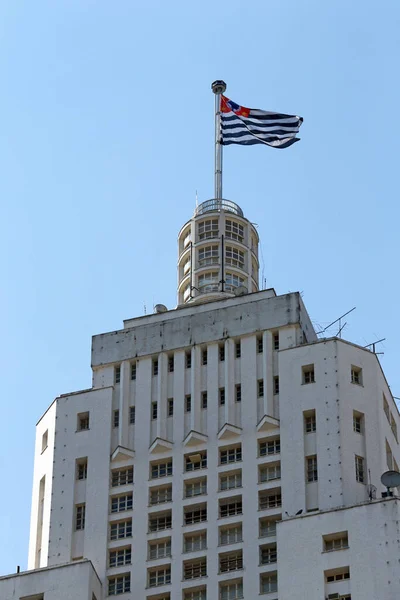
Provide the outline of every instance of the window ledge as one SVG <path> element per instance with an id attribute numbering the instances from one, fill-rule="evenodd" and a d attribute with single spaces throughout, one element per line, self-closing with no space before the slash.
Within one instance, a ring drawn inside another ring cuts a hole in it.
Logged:
<path id="1" fill-rule="evenodd" d="M 337 548 L 330 550 L 324 550 L 320 553 L 323 554 L 330 554 L 330 553 L 339 551 L 339 552 L 344 550 L 348 550 L 349 548 L 349 546 L 341 548 Z"/>
<path id="2" fill-rule="evenodd" d="M 90 428 L 85 428 L 87 429 L 78 429 L 74 432 L 76 433 L 79 433 L 87 431 L 90 431 Z"/>

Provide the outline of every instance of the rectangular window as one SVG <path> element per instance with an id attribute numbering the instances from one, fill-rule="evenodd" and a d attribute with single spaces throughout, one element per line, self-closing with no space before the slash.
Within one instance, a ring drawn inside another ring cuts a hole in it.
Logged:
<path id="1" fill-rule="evenodd" d="M 172 373 L 173 371 L 174 373 L 174 355 L 169 355 L 168 358 L 168 372 Z"/>
<path id="2" fill-rule="evenodd" d="M 364 462 L 364 458 L 356 455 L 355 458 L 356 481 L 363 483 L 365 482 L 365 473 Z"/>
<path id="3" fill-rule="evenodd" d="M 241 356 L 241 342 L 239 341 L 235 343 L 235 356 L 236 358 L 240 358 Z"/>
<path id="4" fill-rule="evenodd" d="M 273 379 L 273 387 L 274 395 L 280 394 L 279 393 L 279 378 L 280 377 L 276 376 Z"/>
<path id="5" fill-rule="evenodd" d="M 186 509 L 184 515 L 184 524 L 187 525 L 203 522 L 207 520 L 207 505 L 202 505 L 195 508 L 190 507 L 190 509 Z"/>
<path id="6" fill-rule="evenodd" d="M 158 407 L 157 402 L 152 402 L 151 407 L 152 411 L 151 412 L 152 416 L 152 420 L 156 420 L 158 416 Z"/>
<path id="7" fill-rule="evenodd" d="M 133 509 L 133 494 L 131 493 L 126 495 L 116 496 L 111 498 L 111 513 L 123 512 L 124 511 Z"/>
<path id="8" fill-rule="evenodd" d="M 134 381 L 136 380 L 137 372 L 137 366 L 136 362 L 132 362 L 134 363 L 131 363 L 131 380 Z"/>
<path id="9" fill-rule="evenodd" d="M 302 383 L 304 384 L 308 384 L 316 382 L 315 381 L 314 366 L 312 363 L 311 365 L 307 365 L 302 367 Z"/>
<path id="10" fill-rule="evenodd" d="M 207 409 L 208 401 L 207 391 L 203 391 L 201 395 L 202 399 L 202 409 Z"/>
<path id="11" fill-rule="evenodd" d="M 264 397 L 264 383 L 263 379 L 261 379 L 257 381 L 257 394 L 258 398 L 260 398 Z"/>
<path id="12" fill-rule="evenodd" d="M 119 410 L 114 410 L 113 413 L 113 427 L 116 428 L 119 426 Z"/>
<path id="13" fill-rule="evenodd" d="M 188 562 L 184 563 L 184 572 L 183 576 L 184 580 L 188 580 L 195 579 L 201 577 L 205 577 L 207 574 L 206 562 L 206 558 L 203 558 L 192 562 Z"/>
<path id="14" fill-rule="evenodd" d="M 220 406 L 225 405 L 225 388 L 220 388 L 219 391 L 219 404 Z"/>
<path id="15" fill-rule="evenodd" d="M 192 363 L 191 355 L 191 351 L 187 351 L 185 354 L 185 363 L 186 369 L 190 369 L 191 367 L 191 361 Z"/>
<path id="16" fill-rule="evenodd" d="M 275 332 L 274 334 L 273 332 L 273 344 L 274 350 L 279 350 L 279 332 Z"/>
<path id="17" fill-rule="evenodd" d="M 240 524 L 231 527 L 221 528 L 220 529 L 219 541 L 220 545 L 234 544 L 235 543 L 242 542 L 242 525 Z"/>
<path id="18" fill-rule="evenodd" d="M 260 441 L 259 444 L 259 456 L 266 456 L 280 453 L 280 438 L 270 440 L 266 441 Z"/>
<path id="19" fill-rule="evenodd" d="M 129 467 L 124 469 L 116 469 L 111 471 L 111 487 L 116 487 L 124 485 L 128 485 L 133 483 L 133 467 Z"/>
<path id="20" fill-rule="evenodd" d="M 152 506 L 172 501 L 172 486 L 167 486 L 160 488 L 150 488 L 150 505 Z"/>
<path id="21" fill-rule="evenodd" d="M 207 534 L 204 530 L 204 532 L 198 532 L 184 536 L 184 553 L 198 551 L 206 549 L 207 545 Z"/>
<path id="22" fill-rule="evenodd" d="M 387 466 L 389 470 L 393 470 L 393 455 L 390 446 L 386 439 L 386 458 Z"/>
<path id="23" fill-rule="evenodd" d="M 152 532 L 159 531 L 163 531 L 169 529 L 171 529 L 172 525 L 172 517 L 170 511 L 169 513 L 163 514 L 158 516 L 150 515 L 149 520 L 149 531 Z"/>
<path id="24" fill-rule="evenodd" d="M 202 365 L 207 365 L 208 359 L 208 354 L 207 349 L 203 349 L 205 350 L 202 350 Z"/>
<path id="25" fill-rule="evenodd" d="M 238 551 L 223 555 L 219 555 L 219 572 L 222 573 L 238 570 L 243 568 L 243 555 L 242 550 L 238 550 Z"/>
<path id="26" fill-rule="evenodd" d="M 134 424 L 135 422 L 135 406 L 130 406 L 129 409 L 129 420 L 130 424 Z"/>
<path id="27" fill-rule="evenodd" d="M 243 269 L 244 267 L 245 256 L 244 252 L 232 246 L 226 246 L 225 257 L 226 264 Z"/>
<path id="28" fill-rule="evenodd" d="M 166 558 L 171 556 L 171 538 L 168 538 L 167 540 L 150 543 L 149 542 L 148 555 L 149 560 L 154 560 L 159 559 Z"/>
<path id="29" fill-rule="evenodd" d="M 186 395 L 185 398 L 185 410 L 187 413 L 191 412 L 191 395 Z"/>
<path id="30" fill-rule="evenodd" d="M 304 415 L 304 427 L 305 433 L 312 433 L 316 431 L 316 414 L 315 410 L 311 410 L 313 411 L 307 411 L 303 413 Z"/>
<path id="31" fill-rule="evenodd" d="M 259 509 L 262 510 L 281 507 L 282 503 L 281 493 L 268 493 L 264 492 L 259 494 Z"/>
<path id="32" fill-rule="evenodd" d="M 200 240 L 211 238 L 218 237 L 218 219 L 208 219 L 198 224 L 198 235 Z"/>
<path id="33" fill-rule="evenodd" d="M 127 538 L 132 537 L 132 519 L 128 519 L 128 520 L 115 523 L 116 522 L 110 523 L 110 540 L 124 539 Z"/>
<path id="34" fill-rule="evenodd" d="M 345 567 L 338 570 L 335 570 L 335 572 L 329 571 L 325 571 L 326 582 L 329 583 L 346 580 L 350 579 L 350 571 L 349 567 Z"/>
<path id="35" fill-rule="evenodd" d="M 195 482 L 191 480 L 185 483 L 185 498 L 189 498 L 197 496 L 207 494 L 207 482 L 206 478 L 204 478 Z"/>
<path id="36" fill-rule="evenodd" d="M 220 518 L 231 516 L 240 515 L 242 514 L 242 500 L 241 500 L 224 501 L 226 500 L 220 502 L 220 509 L 219 513 Z"/>
<path id="37" fill-rule="evenodd" d="M 236 402 L 241 402 L 241 385 L 239 384 L 238 383 L 235 387 L 235 398 Z"/>
<path id="38" fill-rule="evenodd" d="M 281 478 L 281 469 L 280 464 L 275 464 L 277 465 L 260 466 L 259 473 L 259 480 L 261 484 L 268 481 L 276 480 Z"/>
<path id="39" fill-rule="evenodd" d="M 260 579 L 260 590 L 261 594 L 271 593 L 273 592 L 277 592 L 278 588 L 277 573 L 261 574 Z"/>
<path id="40" fill-rule="evenodd" d="M 272 537 L 276 536 L 276 527 L 277 521 L 275 520 L 260 519 L 259 524 L 259 534 L 260 538 L 267 537 Z"/>
<path id="41" fill-rule="evenodd" d="M 242 449 L 240 445 L 233 448 L 225 449 L 227 450 L 221 449 L 220 452 L 220 465 L 235 463 L 233 462 L 240 462 L 242 459 Z"/>
<path id="42" fill-rule="evenodd" d="M 225 233 L 227 238 L 234 239 L 242 243 L 244 239 L 244 229 L 243 225 L 234 221 L 226 219 L 225 224 Z"/>
<path id="43" fill-rule="evenodd" d="M 272 544 L 269 546 L 267 546 L 260 548 L 260 563 L 261 565 L 272 564 L 277 562 L 277 549 L 276 544 Z"/>
<path id="44" fill-rule="evenodd" d="M 323 548 L 325 552 L 338 550 L 345 549 L 349 547 L 348 540 L 348 531 L 344 532 L 326 535 L 323 536 Z"/>
<path id="45" fill-rule="evenodd" d="M 194 471 L 202 469 L 207 468 L 207 454 L 205 450 L 201 452 L 192 454 L 185 456 L 185 471 L 187 472 Z"/>
<path id="46" fill-rule="evenodd" d="M 42 445 L 41 452 L 43 453 L 47 447 L 48 445 L 48 430 L 47 430 L 43 433 L 42 438 Z"/>
<path id="47" fill-rule="evenodd" d="M 153 376 L 157 376 L 158 374 L 158 359 L 153 359 L 152 364 L 152 372 Z"/>
<path id="48" fill-rule="evenodd" d="M 80 431 L 89 430 L 89 412 L 84 412 L 86 413 L 79 413 L 77 416 L 77 430 Z"/>
<path id="49" fill-rule="evenodd" d="M 384 394 L 383 395 L 383 408 L 387 418 L 390 424 L 390 414 L 389 405 L 386 398 Z"/>
<path id="50" fill-rule="evenodd" d="M 87 479 L 87 475 L 88 459 L 86 458 L 81 458 L 76 461 L 76 479 L 79 480 L 85 480 Z"/>
<path id="51" fill-rule="evenodd" d="M 148 571 L 148 587 L 154 587 L 171 583 L 171 569 L 168 565 L 168 567 L 164 567 L 151 570 Z"/>
<path id="52" fill-rule="evenodd" d="M 171 461 L 153 464 L 151 466 L 151 479 L 156 479 L 172 475 L 172 460 L 169 460 Z"/>
<path id="53" fill-rule="evenodd" d="M 397 426 L 396 422 L 392 414 L 391 415 L 390 423 L 393 434 L 397 442 L 398 442 L 398 439 Z"/>
<path id="54" fill-rule="evenodd" d="M 220 591 L 219 600 L 238 600 L 243 599 L 243 584 L 242 580 L 230 583 L 220 583 Z"/>
<path id="55" fill-rule="evenodd" d="M 219 361 L 221 362 L 225 361 L 225 346 L 224 344 L 220 344 L 219 347 Z"/>
<path id="56" fill-rule="evenodd" d="M 196 590 L 193 591 L 189 590 L 184 592 L 184 600 L 206 600 L 207 597 L 205 588 Z"/>
<path id="57" fill-rule="evenodd" d="M 351 383 L 359 385 L 362 385 L 362 369 L 358 367 L 352 365 L 351 370 Z"/>
<path id="58" fill-rule="evenodd" d="M 130 574 L 119 575 L 108 579 L 108 596 L 124 594 L 130 592 L 131 589 L 130 584 Z"/>
<path id="59" fill-rule="evenodd" d="M 174 402 L 173 398 L 169 398 L 167 401 L 168 405 L 168 413 L 167 411 L 168 417 L 172 417 L 174 413 Z"/>
<path id="60" fill-rule="evenodd" d="M 85 511 L 86 509 L 85 504 L 77 504 L 75 508 L 75 528 L 77 531 L 80 530 L 84 530 L 85 528 Z"/>
<path id="61" fill-rule="evenodd" d="M 363 434 L 363 414 L 356 411 L 353 411 L 353 431 L 360 434 Z"/>
<path id="62" fill-rule="evenodd" d="M 121 368 L 120 366 L 116 366 L 114 369 L 114 382 L 115 384 L 119 384 L 120 383 L 121 375 Z"/>
<path id="63" fill-rule="evenodd" d="M 258 336 L 257 337 L 257 353 L 263 353 L 263 339 L 262 335 Z"/>
<path id="64" fill-rule="evenodd" d="M 125 548 L 109 551 L 109 568 L 118 567 L 131 564 L 131 546 Z"/>
<path id="65" fill-rule="evenodd" d="M 220 490 L 223 491 L 229 489 L 233 489 L 242 487 L 242 475 L 241 471 L 236 473 L 222 474 L 221 472 L 220 479 Z"/>
<path id="66" fill-rule="evenodd" d="M 198 259 L 199 267 L 202 267 L 219 263 L 219 250 L 217 245 L 205 246 L 198 250 Z"/>
<path id="67" fill-rule="evenodd" d="M 315 455 L 313 456 L 306 457 L 306 470 L 307 482 L 313 482 L 318 481 L 317 457 L 316 455 Z"/>

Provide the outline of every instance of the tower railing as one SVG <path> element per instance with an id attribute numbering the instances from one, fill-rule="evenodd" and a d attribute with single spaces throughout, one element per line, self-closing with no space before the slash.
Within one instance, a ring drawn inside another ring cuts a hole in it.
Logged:
<path id="1" fill-rule="evenodd" d="M 244 217 L 242 209 L 235 203 L 231 201 L 223 199 L 210 199 L 200 204 L 196 209 L 194 215 L 195 217 L 199 216 L 208 212 L 219 212 L 223 210 L 233 213 L 240 217 Z"/>

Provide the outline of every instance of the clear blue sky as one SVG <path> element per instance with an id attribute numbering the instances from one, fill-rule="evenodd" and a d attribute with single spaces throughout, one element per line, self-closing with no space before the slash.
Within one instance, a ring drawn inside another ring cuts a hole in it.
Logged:
<path id="1" fill-rule="evenodd" d="M 400 395 L 398 360 L 399 317 L 399 152 L 398 148 L 400 4 L 397 0 L 373 1 L 267 0 L 216 2 L 109 0 L 14 0 L 0 4 L 0 95 L 1 301 L 2 428 L 0 456 L 2 491 L 0 498 L 0 574 L 26 568 L 35 424 L 56 395 L 91 386 L 90 353 L 91 335 L 122 327 L 122 319 L 139 315 L 158 301 L 174 308 L 176 289 L 176 234 L 194 210 L 196 188 L 201 202 L 213 195 L 213 97 L 209 84 L 219 77 L 228 83 L 227 95 L 241 105 L 303 115 L 302 141 L 287 150 L 232 146 L 225 150 L 224 196 L 240 204 L 248 218 L 259 225 L 267 284 L 281 293 L 300 290 L 314 323 L 326 324 L 356 305 L 344 336 L 362 345 L 384 336 L 382 363 L 395 395 Z"/>

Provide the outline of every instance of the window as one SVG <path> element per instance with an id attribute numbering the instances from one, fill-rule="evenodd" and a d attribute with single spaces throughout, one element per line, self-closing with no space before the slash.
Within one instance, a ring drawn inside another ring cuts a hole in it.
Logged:
<path id="1" fill-rule="evenodd" d="M 192 590 L 194 591 L 189 590 L 184 592 L 184 600 L 206 600 L 207 596 L 206 595 L 206 589 L 204 588 L 202 589 L 198 590 Z"/>
<path id="2" fill-rule="evenodd" d="M 275 332 L 274 334 L 273 332 L 273 346 L 274 350 L 279 350 L 279 332 Z"/>
<path id="3" fill-rule="evenodd" d="M 152 372 L 153 376 L 157 376 L 158 374 L 158 359 L 153 359 L 152 364 Z"/>
<path id="4" fill-rule="evenodd" d="M 272 544 L 269 546 L 261 547 L 260 550 L 260 563 L 261 565 L 272 564 L 277 562 L 277 549 L 276 544 Z"/>
<path id="5" fill-rule="evenodd" d="M 85 504 L 77 504 L 75 508 L 75 530 L 84 530 L 85 528 Z"/>
<path id="6" fill-rule="evenodd" d="M 279 394 L 279 377 L 277 376 L 276 375 L 273 379 L 273 392 L 275 395 Z"/>
<path id="7" fill-rule="evenodd" d="M 207 409 L 208 401 L 207 391 L 203 391 L 201 395 L 202 401 L 202 409 Z"/>
<path id="8" fill-rule="evenodd" d="M 131 493 L 126 495 L 116 496 L 111 498 L 111 513 L 115 513 L 133 509 L 133 494 Z"/>
<path id="9" fill-rule="evenodd" d="M 152 420 L 156 420 L 158 416 L 158 407 L 157 402 L 152 402 L 151 406 L 152 412 Z"/>
<path id="10" fill-rule="evenodd" d="M 220 465 L 228 464 L 236 462 L 240 462 L 242 459 L 242 449 L 240 445 L 233 448 L 225 449 L 227 450 L 221 449 L 220 452 Z"/>
<path id="11" fill-rule="evenodd" d="M 205 504 L 194 508 L 192 507 L 185 509 L 184 516 L 184 524 L 189 525 L 206 521 L 207 519 L 207 507 Z"/>
<path id="12" fill-rule="evenodd" d="M 116 428 L 119 426 L 119 410 L 114 410 L 113 413 L 113 427 Z"/>
<path id="13" fill-rule="evenodd" d="M 227 583 L 221 582 L 220 585 L 220 597 L 219 595 L 220 600 L 239 600 L 243 598 L 243 584 L 242 580 L 234 582 L 225 582 Z"/>
<path id="14" fill-rule="evenodd" d="M 208 354 L 207 349 L 203 349 L 205 350 L 202 350 L 202 365 L 207 365 L 208 359 Z"/>
<path id="15" fill-rule="evenodd" d="M 232 273 L 226 273 L 225 284 L 225 290 L 228 291 L 234 291 L 234 289 L 245 284 L 245 282 L 244 278 Z"/>
<path id="16" fill-rule="evenodd" d="M 150 488 L 150 504 L 151 506 L 160 504 L 172 501 L 172 486 L 165 486 L 161 488 Z"/>
<path id="17" fill-rule="evenodd" d="M 238 383 L 235 387 L 235 399 L 237 403 L 241 402 L 241 385 L 239 384 Z"/>
<path id="18" fill-rule="evenodd" d="M 47 447 L 48 445 L 48 430 L 47 430 L 43 433 L 42 438 L 42 445 L 41 452 L 43 453 Z"/>
<path id="19" fill-rule="evenodd" d="M 235 543 L 242 542 L 242 525 L 240 524 L 229 527 L 224 528 L 220 528 L 219 542 L 221 546 L 222 545 L 234 544 Z"/>
<path id="20" fill-rule="evenodd" d="M 304 427 L 305 433 L 312 433 L 316 431 L 316 414 L 315 410 L 311 410 L 313 411 L 308 411 L 303 413 L 304 415 Z"/>
<path id="21" fill-rule="evenodd" d="M 114 369 L 114 382 L 115 384 L 119 384 L 120 383 L 121 375 L 121 368 L 120 366 L 116 366 Z"/>
<path id="22" fill-rule="evenodd" d="M 132 536 L 132 519 L 125 520 L 127 521 L 114 522 L 110 524 L 110 540 L 114 540 L 128 538 Z"/>
<path id="23" fill-rule="evenodd" d="M 276 438 L 266 441 L 260 441 L 259 444 L 259 455 L 260 457 L 275 454 L 279 454 L 280 452 L 280 438 Z"/>
<path id="24" fill-rule="evenodd" d="M 168 405 L 168 409 L 167 413 L 168 417 L 172 417 L 174 412 L 174 402 L 173 398 L 169 398 L 167 401 Z"/>
<path id="25" fill-rule="evenodd" d="M 390 423 L 390 414 L 389 405 L 386 398 L 384 394 L 383 395 L 383 408 L 387 418 Z"/>
<path id="26" fill-rule="evenodd" d="M 198 532 L 184 536 L 184 552 L 192 552 L 206 549 L 207 545 L 207 534 L 204 530 L 203 532 Z"/>
<path id="27" fill-rule="evenodd" d="M 235 343 L 235 356 L 236 358 L 240 358 L 241 356 L 241 342 L 239 341 Z"/>
<path id="28" fill-rule="evenodd" d="M 202 495 L 207 493 L 207 481 L 205 477 L 203 479 L 195 481 L 190 480 L 185 483 L 185 498 L 196 497 L 194 496 Z"/>
<path id="29" fill-rule="evenodd" d="M 117 577 L 112 577 L 108 579 L 108 596 L 123 594 L 129 592 L 130 592 L 130 573 L 122 575 L 118 575 Z"/>
<path id="30" fill-rule="evenodd" d="M 220 344 L 219 347 L 219 361 L 222 362 L 225 360 L 225 346 L 224 344 Z"/>
<path id="31" fill-rule="evenodd" d="M 261 379 L 257 381 L 257 394 L 258 398 L 264 397 L 264 383 L 263 379 Z"/>
<path id="32" fill-rule="evenodd" d="M 172 373 L 173 371 L 174 373 L 174 357 L 173 355 L 169 355 L 168 358 L 168 372 Z"/>
<path id="33" fill-rule="evenodd" d="M 86 480 L 87 478 L 87 472 L 88 462 L 87 458 L 81 458 L 76 461 L 76 479 L 79 480 Z"/>
<path id="34" fill-rule="evenodd" d="M 243 269 L 244 268 L 245 256 L 244 252 L 232 246 L 226 246 L 225 256 L 225 260 L 226 264 Z"/>
<path id="35" fill-rule="evenodd" d="M 189 580 L 197 578 L 207 576 L 207 571 L 206 558 L 202 558 L 192 562 L 184 562 L 184 572 L 183 576 L 184 580 Z"/>
<path id="36" fill-rule="evenodd" d="M 263 353 L 263 338 L 260 334 L 260 336 L 257 336 L 257 353 Z"/>
<path id="37" fill-rule="evenodd" d="M 393 434 L 396 440 L 397 442 L 398 440 L 397 425 L 395 420 L 392 414 L 391 415 L 390 423 Z"/>
<path id="38" fill-rule="evenodd" d="M 109 566 L 110 568 L 114 567 L 118 567 L 131 564 L 131 546 L 125 548 L 114 550 L 109 552 Z"/>
<path id="39" fill-rule="evenodd" d="M 205 451 L 185 456 L 185 470 L 186 472 L 198 470 L 202 469 L 207 468 L 207 455 L 206 451 Z"/>
<path id="40" fill-rule="evenodd" d="M 357 433 L 362 434 L 364 429 L 363 426 L 363 414 L 356 411 L 353 411 L 353 431 Z"/>
<path id="41" fill-rule="evenodd" d="M 190 394 L 185 396 L 185 410 L 187 413 L 191 412 L 191 396 Z"/>
<path id="42" fill-rule="evenodd" d="M 131 363 L 131 380 L 134 381 L 136 380 L 137 372 L 137 366 L 136 362 L 132 362 L 134 363 Z"/>
<path id="43" fill-rule="evenodd" d="M 217 245 L 209 245 L 211 246 L 206 246 L 198 250 L 198 263 L 199 267 L 204 267 L 208 265 L 217 264 L 219 263 L 219 250 Z"/>
<path id="44" fill-rule="evenodd" d="M 229 554 L 223 555 L 225 554 L 219 556 L 219 569 L 220 573 L 228 572 L 238 570 L 243 568 L 243 554 L 241 549 L 237 551 Z"/>
<path id="45" fill-rule="evenodd" d="M 313 456 L 306 457 L 306 470 L 307 482 L 314 482 L 318 481 L 317 457 L 316 455 L 315 455 Z"/>
<path id="46" fill-rule="evenodd" d="M 219 391 L 219 404 L 220 406 L 225 405 L 225 388 L 220 388 Z"/>
<path id="47" fill-rule="evenodd" d="M 261 574 L 260 579 L 260 593 L 263 594 L 275 592 L 278 590 L 277 573 L 264 573 L 266 574 Z"/>
<path id="48" fill-rule="evenodd" d="M 220 502 L 220 515 L 219 513 L 220 518 L 237 515 L 242 515 L 242 501 L 240 496 L 238 500 L 225 500 Z"/>
<path id="49" fill-rule="evenodd" d="M 264 466 L 260 466 L 259 473 L 259 479 L 260 483 L 282 478 L 281 477 L 281 467 L 279 463 L 274 465 Z"/>
<path id="50" fill-rule="evenodd" d="M 276 527 L 277 521 L 275 520 L 260 519 L 259 524 L 259 534 L 260 538 L 265 537 L 272 537 L 276 536 Z"/>
<path id="51" fill-rule="evenodd" d="M 168 565 L 167 567 L 162 567 L 154 569 L 148 571 L 148 587 L 154 587 L 171 583 L 171 569 Z"/>
<path id="52" fill-rule="evenodd" d="M 362 385 L 362 369 L 358 367 L 352 366 L 351 369 L 351 383 L 355 384 Z"/>
<path id="53" fill-rule="evenodd" d="M 156 479 L 172 475 L 172 459 L 167 462 L 163 462 L 154 464 L 151 464 L 151 479 Z"/>
<path id="54" fill-rule="evenodd" d="M 148 556 L 149 560 L 153 560 L 157 559 L 166 558 L 171 556 L 171 538 L 162 541 L 158 541 L 153 543 L 149 543 Z"/>
<path id="55" fill-rule="evenodd" d="M 308 384 L 316 382 L 315 381 L 314 366 L 313 364 L 311 365 L 307 365 L 302 367 L 302 383 L 304 384 Z"/>
<path id="56" fill-rule="evenodd" d="M 326 535 L 323 536 L 323 547 L 324 551 L 328 552 L 338 550 L 345 549 L 349 547 L 348 542 L 348 532 L 344 532 Z"/>
<path id="57" fill-rule="evenodd" d="M 328 583 L 350 579 L 350 572 L 349 567 L 343 567 L 345 568 L 338 569 L 334 571 L 327 571 L 325 572 L 326 582 Z"/>
<path id="58" fill-rule="evenodd" d="M 355 458 L 356 481 L 363 483 L 365 482 L 365 473 L 364 462 L 364 458 L 356 455 Z"/>
<path id="59" fill-rule="evenodd" d="M 187 351 L 185 354 L 185 363 L 186 369 L 190 369 L 191 367 L 191 351 Z"/>
<path id="60" fill-rule="evenodd" d="M 211 238 L 218 237 L 218 219 L 210 219 L 199 223 L 198 226 L 198 236 L 200 240 Z"/>
<path id="61" fill-rule="evenodd" d="M 244 238 L 244 230 L 243 225 L 234 221 L 230 220 L 225 220 L 225 233 L 227 238 L 234 239 L 242 243 Z"/>
<path id="62" fill-rule="evenodd" d="M 389 470 L 393 470 L 393 455 L 390 446 L 386 439 L 386 458 L 387 466 Z"/>
<path id="63" fill-rule="evenodd" d="M 133 483 L 133 467 L 129 467 L 124 469 L 116 469 L 111 471 L 111 486 L 114 487 L 131 484 Z"/>
<path id="64" fill-rule="evenodd" d="M 280 507 L 282 504 L 281 493 L 268 493 L 264 492 L 259 494 L 259 509 L 262 510 Z"/>
<path id="65" fill-rule="evenodd" d="M 160 515 L 150 515 L 149 520 L 149 532 L 161 531 L 171 529 L 172 525 L 172 519 L 171 512 Z"/>
<path id="66" fill-rule="evenodd" d="M 209 272 L 198 275 L 198 289 L 200 293 L 205 293 L 214 291 L 218 291 L 219 285 L 218 271 L 213 272 Z"/>
<path id="67" fill-rule="evenodd" d="M 220 478 L 220 490 L 223 491 L 229 489 L 233 489 L 242 487 L 242 475 L 241 470 L 240 472 L 227 474 L 221 473 Z"/>
<path id="68" fill-rule="evenodd" d="M 86 413 L 79 413 L 77 416 L 77 430 L 80 431 L 89 430 L 89 412 L 84 412 Z"/>
<path id="69" fill-rule="evenodd" d="M 129 422 L 130 424 L 134 424 L 135 422 L 135 406 L 130 406 L 129 409 Z"/>

